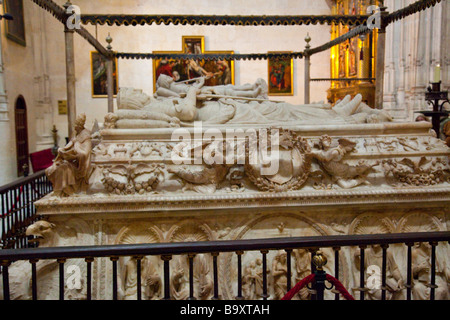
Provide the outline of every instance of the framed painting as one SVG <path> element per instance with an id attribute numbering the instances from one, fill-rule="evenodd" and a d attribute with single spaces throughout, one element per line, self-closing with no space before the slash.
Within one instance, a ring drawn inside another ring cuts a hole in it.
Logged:
<path id="1" fill-rule="evenodd" d="M 356 77 L 358 72 L 357 63 L 358 44 L 358 40 L 357 38 L 353 38 L 349 40 L 349 69 L 348 67 L 350 77 Z"/>
<path id="2" fill-rule="evenodd" d="M 277 96 L 286 96 L 293 95 L 293 90 L 294 85 L 293 82 L 293 58 L 288 58 L 286 59 L 268 59 L 268 95 Z M 292 53 L 290 52 L 268 52 L 271 53 Z"/>
<path id="3" fill-rule="evenodd" d="M 102 55 L 96 51 L 90 51 L 91 63 L 91 71 L 92 93 L 92 98 L 103 98 L 107 97 L 107 59 Z M 114 94 L 115 97 L 118 92 L 118 72 L 117 59 L 115 59 L 113 63 Z"/>
<path id="4" fill-rule="evenodd" d="M 23 46 L 26 46 L 25 25 L 24 21 L 23 0 L 4 0 L 4 12 L 12 15 L 14 20 L 9 20 L 3 19 L 5 20 L 6 34 L 7 38 Z"/>
<path id="5" fill-rule="evenodd" d="M 160 75 L 163 74 L 173 77 L 175 81 L 179 82 L 193 79 L 204 76 L 210 77 L 205 83 L 206 86 L 224 85 L 229 84 L 234 84 L 234 61 L 220 60 L 212 61 L 193 59 L 153 59 L 153 87 L 156 92 L 156 82 Z M 230 54 L 235 53 L 232 51 L 205 51 L 205 47 L 204 36 L 182 36 L 182 51 L 157 51 L 152 53 L 183 54 L 198 54 L 207 53 Z"/>

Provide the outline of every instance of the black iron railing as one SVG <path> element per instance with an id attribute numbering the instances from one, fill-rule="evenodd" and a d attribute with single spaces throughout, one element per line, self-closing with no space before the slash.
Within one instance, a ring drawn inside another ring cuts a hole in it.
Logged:
<path id="1" fill-rule="evenodd" d="M 52 186 L 43 170 L 28 176 L 17 180 L 9 184 L 0 187 L 1 215 L 0 238 L 0 248 L 12 248 L 16 249 L 32 247 L 36 244 L 29 243 L 25 233 L 27 227 L 39 219 L 36 213 L 34 202 L 46 195 L 52 191 Z"/>
<path id="2" fill-rule="evenodd" d="M 430 277 L 428 286 L 430 291 L 430 299 L 435 299 L 436 279 L 436 247 L 439 242 L 450 242 L 450 232 L 429 232 L 421 233 L 359 235 L 279 238 L 246 240 L 145 244 L 93 246 L 38 248 L 15 250 L 8 249 L 0 251 L 0 262 L 2 266 L 3 290 L 4 299 L 10 299 L 9 284 L 9 268 L 12 262 L 23 260 L 30 262 L 30 267 L 32 290 L 32 298 L 37 300 L 37 282 L 36 263 L 40 260 L 56 260 L 59 264 L 59 298 L 63 301 L 65 290 L 64 265 L 67 259 L 84 258 L 87 266 L 86 279 L 86 298 L 91 301 L 92 295 L 92 264 L 96 259 L 104 257 L 110 258 L 112 265 L 112 282 L 111 287 L 113 299 L 118 299 L 118 263 L 119 257 L 133 257 L 137 264 L 137 299 L 141 300 L 141 262 L 144 256 L 160 256 L 163 262 L 163 285 L 164 299 L 171 299 L 170 274 L 170 262 L 173 255 L 187 255 L 189 262 L 189 274 L 190 298 L 194 298 L 193 275 L 194 259 L 195 255 L 208 253 L 212 255 L 213 261 L 213 299 L 220 299 L 218 280 L 218 258 L 221 253 L 234 252 L 237 256 L 237 286 L 236 299 L 243 299 L 242 292 L 242 255 L 247 251 L 261 251 L 263 267 L 263 292 L 262 296 L 265 300 L 269 298 L 268 290 L 267 255 L 270 250 L 285 250 L 287 271 L 287 292 L 292 288 L 291 277 L 291 256 L 293 249 L 308 249 L 311 254 L 311 262 L 319 248 L 333 248 L 335 258 L 334 277 L 339 278 L 339 258 L 341 247 L 358 246 L 360 251 L 360 268 L 359 299 L 364 300 L 366 291 L 365 284 L 366 269 L 364 256 L 367 246 L 374 245 L 381 245 L 383 251 L 381 271 L 381 299 L 386 299 L 386 288 L 387 254 L 390 244 L 405 244 L 407 248 L 407 278 L 406 283 L 407 299 L 411 301 L 412 279 L 412 257 L 411 250 L 415 243 L 427 242 L 431 245 L 430 264 Z M 315 283 L 313 287 L 317 292 L 312 298 L 322 297 L 325 286 Z M 312 273 L 317 271 L 312 262 L 311 267 Z M 336 294 L 335 299 L 339 299 L 340 295 Z"/>

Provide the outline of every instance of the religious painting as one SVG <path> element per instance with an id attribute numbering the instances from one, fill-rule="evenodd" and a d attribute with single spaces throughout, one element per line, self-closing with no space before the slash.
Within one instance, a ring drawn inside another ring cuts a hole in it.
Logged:
<path id="1" fill-rule="evenodd" d="M 4 0 L 4 12 L 9 14 L 13 16 L 13 20 L 6 20 L 5 18 L 6 34 L 7 38 L 23 46 L 26 46 L 25 29 L 24 17 L 23 4 L 23 0 Z"/>
<path id="2" fill-rule="evenodd" d="M 273 95 L 284 96 L 293 95 L 293 58 L 287 58 L 285 59 L 268 59 L 268 94 Z M 289 52 L 268 52 L 271 53 L 291 53 Z"/>
<path id="3" fill-rule="evenodd" d="M 217 60 L 213 61 L 193 59 L 153 59 L 153 66 L 154 92 L 156 89 L 156 82 L 160 75 L 163 74 L 170 76 L 177 82 L 186 82 L 203 76 L 208 77 L 204 84 L 207 86 L 234 84 L 234 61 L 222 60 Z M 185 54 L 200 54 L 207 53 L 230 54 L 235 53 L 232 51 L 205 51 L 205 47 L 204 36 L 182 36 L 182 51 L 158 51 L 152 53 Z"/>
<path id="4" fill-rule="evenodd" d="M 346 76 L 346 45 L 345 43 L 341 43 L 340 45 L 339 43 L 339 55 L 338 59 L 339 63 L 339 67 L 338 72 L 339 78 L 345 78 Z"/>
<path id="5" fill-rule="evenodd" d="M 349 39 L 349 76 L 354 77 L 352 76 L 357 76 L 357 62 L 358 42 L 358 38 L 354 37 L 355 38 Z"/>
<path id="6" fill-rule="evenodd" d="M 107 59 L 102 55 L 96 51 L 91 51 L 91 60 L 92 94 L 92 98 L 103 98 L 107 97 Z M 118 76 L 117 59 L 114 59 L 113 64 L 113 73 L 114 93 L 114 97 L 118 92 Z"/>

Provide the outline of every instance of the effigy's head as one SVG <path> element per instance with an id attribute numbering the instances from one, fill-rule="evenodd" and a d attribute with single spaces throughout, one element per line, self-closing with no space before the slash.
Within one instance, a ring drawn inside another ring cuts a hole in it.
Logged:
<path id="1" fill-rule="evenodd" d="M 119 109 L 123 109 L 140 110 L 146 105 L 150 103 L 151 98 L 140 89 L 137 89 L 129 87 L 124 87 L 119 90 L 117 97 L 117 104 Z"/>
<path id="2" fill-rule="evenodd" d="M 76 132 L 78 133 L 81 132 L 84 128 L 86 120 L 86 116 L 83 112 L 82 114 L 79 114 L 76 119 L 74 124 Z"/>
<path id="3" fill-rule="evenodd" d="M 163 88 L 170 89 L 170 85 L 174 82 L 174 79 L 171 77 L 167 75 L 163 74 L 161 74 L 158 78 L 156 83 L 156 87 L 159 88 Z"/>

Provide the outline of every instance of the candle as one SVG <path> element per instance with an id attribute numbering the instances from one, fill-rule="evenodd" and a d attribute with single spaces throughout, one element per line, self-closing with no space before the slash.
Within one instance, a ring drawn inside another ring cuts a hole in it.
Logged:
<path id="1" fill-rule="evenodd" d="M 441 71 L 440 66 L 439 64 L 435 66 L 434 71 L 434 81 L 435 83 L 439 83 L 441 80 Z"/>

